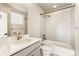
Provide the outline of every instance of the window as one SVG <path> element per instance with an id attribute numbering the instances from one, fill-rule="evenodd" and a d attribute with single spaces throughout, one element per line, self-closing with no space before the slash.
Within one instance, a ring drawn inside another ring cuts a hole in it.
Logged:
<path id="1" fill-rule="evenodd" d="M 23 15 L 13 12 L 11 12 L 11 24 L 23 24 Z"/>

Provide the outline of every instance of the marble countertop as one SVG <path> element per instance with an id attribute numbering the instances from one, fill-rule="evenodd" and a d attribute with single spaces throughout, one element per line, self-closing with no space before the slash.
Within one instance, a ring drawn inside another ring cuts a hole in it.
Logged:
<path id="1" fill-rule="evenodd" d="M 0 39 L 0 56 L 9 56 L 19 51 L 24 48 L 29 46 L 35 43 L 36 42 L 41 41 L 41 39 L 39 38 L 33 38 L 31 37 L 27 38 L 26 36 L 26 40 L 30 39 L 30 41 L 26 42 L 22 43 L 24 42 L 20 43 L 16 44 L 18 43 L 11 43 L 7 42 L 12 40 L 11 39 L 9 40 L 6 39 L 5 41 L 3 37 L 1 41 Z"/>

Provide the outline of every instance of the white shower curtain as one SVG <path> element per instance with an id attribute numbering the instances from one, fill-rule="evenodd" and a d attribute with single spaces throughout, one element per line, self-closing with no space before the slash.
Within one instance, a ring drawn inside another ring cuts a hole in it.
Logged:
<path id="1" fill-rule="evenodd" d="M 74 7 L 70 7 L 72 8 L 69 8 L 61 10 L 54 12 L 46 14 L 50 16 L 51 17 L 46 17 L 48 16 L 44 17 L 45 24 L 44 22 L 44 24 L 43 28 L 46 28 L 42 31 L 45 31 L 47 39 L 50 40 L 59 41 L 64 42 L 69 44 L 73 44 L 73 30 L 74 16 Z"/>

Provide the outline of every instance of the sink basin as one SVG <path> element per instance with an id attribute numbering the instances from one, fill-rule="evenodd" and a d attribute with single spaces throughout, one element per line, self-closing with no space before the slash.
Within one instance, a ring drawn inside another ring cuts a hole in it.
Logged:
<path id="1" fill-rule="evenodd" d="M 9 43 L 14 44 L 23 44 L 29 42 L 31 39 L 24 38 L 19 40 L 15 39 L 17 38 L 12 37 L 11 36 L 8 40 Z"/>
<path id="2" fill-rule="evenodd" d="M 30 41 L 30 39 L 25 39 L 27 40 L 23 39 L 25 40 L 16 40 L 12 43 L 15 44 L 24 44 Z"/>
<path id="3" fill-rule="evenodd" d="M 32 39 L 28 39 L 31 38 L 27 35 L 23 35 L 21 39 L 19 40 L 16 39 L 16 37 L 11 36 L 13 37 L 8 37 L 8 42 L 12 44 L 23 44 L 28 42 Z"/>
<path id="4" fill-rule="evenodd" d="M 17 51 L 23 47 L 25 47 L 27 43 L 31 41 L 32 40 L 28 39 L 26 40 L 17 40 L 16 42 L 9 44 L 11 45 L 11 49 L 12 51 L 16 51 L 17 49 Z"/>
<path id="5" fill-rule="evenodd" d="M 9 37 L 8 40 L 10 47 L 11 45 L 11 50 L 13 51 L 17 49 L 17 50 L 24 46 L 29 42 L 31 41 L 31 39 L 24 37 L 26 38 L 20 38 L 22 39 L 18 40 L 13 37 Z"/>

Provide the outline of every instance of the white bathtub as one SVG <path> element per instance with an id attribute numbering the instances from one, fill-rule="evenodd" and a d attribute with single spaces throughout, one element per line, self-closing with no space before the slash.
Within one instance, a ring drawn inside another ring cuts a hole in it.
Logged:
<path id="1" fill-rule="evenodd" d="M 63 56 L 74 56 L 74 50 L 71 45 L 61 42 L 58 42 L 49 40 L 45 40 L 41 43 L 44 45 L 46 45 L 52 48 L 52 52 L 54 55 Z"/>

